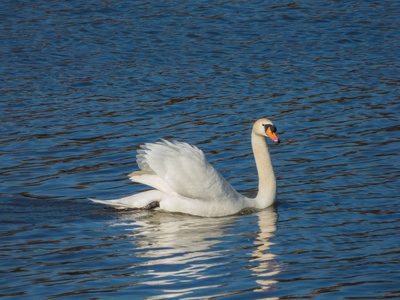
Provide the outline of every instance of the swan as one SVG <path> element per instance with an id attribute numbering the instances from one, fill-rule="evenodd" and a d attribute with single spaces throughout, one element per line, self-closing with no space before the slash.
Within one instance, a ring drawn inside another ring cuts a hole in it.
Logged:
<path id="1" fill-rule="evenodd" d="M 263 118 L 256 121 L 252 127 L 251 142 L 255 159 L 259 180 L 258 195 L 254 198 L 248 198 L 238 193 L 223 177 L 219 172 L 208 163 L 203 152 L 195 146 L 182 142 L 162 140 L 154 143 L 148 143 L 141 145 L 137 155 L 137 162 L 140 170 L 134 172 L 128 175 L 131 181 L 147 185 L 154 189 L 119 199 L 109 200 L 103 200 L 89 199 L 92 201 L 120 209 L 132 208 L 141 209 L 150 209 L 159 208 L 166 211 L 182 213 L 205 217 L 217 217 L 235 214 L 245 208 L 251 208 L 262 209 L 272 205 L 276 196 L 276 179 L 266 141 L 266 136 L 279 144 L 280 140 L 276 134 L 276 128 L 268 118 Z"/>

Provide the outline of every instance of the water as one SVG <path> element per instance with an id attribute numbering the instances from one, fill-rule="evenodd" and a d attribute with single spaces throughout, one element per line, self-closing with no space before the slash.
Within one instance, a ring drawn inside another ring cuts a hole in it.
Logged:
<path id="1" fill-rule="evenodd" d="M 399 3 L 394 1 L 251 1 L 109 2 L 93 1 L 7 1 L 2 4 L 0 27 L 1 114 L 0 159 L 1 187 L 0 297 L 14 299 L 112 299 L 208 299 L 367 299 L 400 298 L 399 245 L 400 238 L 399 167 L 400 64 L 398 59 L 400 42 Z M 135 151 L 141 143 L 155 141 L 160 138 L 184 140 L 200 147 L 214 166 L 242 193 L 252 197 L 256 194 L 257 179 L 249 141 L 251 122 L 265 116 L 272 118 L 283 143 L 269 146 L 278 182 L 277 208 L 220 218 L 201 218 L 164 212 L 116 211 L 88 202 L 86 197 L 109 198 L 126 196 L 142 190 L 143 186 L 131 184 L 125 175 L 136 169 Z"/>

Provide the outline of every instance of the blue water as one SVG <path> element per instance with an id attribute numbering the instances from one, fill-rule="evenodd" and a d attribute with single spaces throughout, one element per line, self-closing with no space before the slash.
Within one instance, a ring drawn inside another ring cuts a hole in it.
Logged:
<path id="1" fill-rule="evenodd" d="M 219 299 L 365 299 L 400 298 L 400 197 L 400 116 L 400 2 L 396 1 L 164 1 L 91 1 L 3 1 L 0 16 L 0 110 L 0 297 L 14 299 Z M 158 211 L 118 211 L 88 202 L 87 197 L 109 199 L 130 195 L 144 188 L 129 181 L 126 175 L 137 169 L 134 153 L 141 143 L 155 141 L 161 138 L 182 140 L 196 145 L 204 151 L 209 161 L 241 192 L 249 196 L 256 195 L 257 177 L 250 145 L 250 129 L 255 119 L 268 116 L 277 127 L 282 144 L 269 146 L 278 182 L 277 206 L 270 209 L 221 218 L 201 218 Z"/>

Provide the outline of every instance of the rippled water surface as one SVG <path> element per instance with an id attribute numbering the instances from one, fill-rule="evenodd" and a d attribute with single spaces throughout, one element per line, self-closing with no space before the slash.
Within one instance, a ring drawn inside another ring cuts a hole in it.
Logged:
<path id="1" fill-rule="evenodd" d="M 400 77 L 400 2 L 396 1 L 147 1 L 79 1 L 3 1 L 0 16 L 1 128 L 0 143 L 0 296 L 5 298 L 34 299 L 74 298 L 79 299 L 217 299 L 400 299 L 400 198 L 399 161 Z M 253 121 L 266 115 L 273 120 L 283 142 L 269 146 L 278 182 L 277 204 L 274 208 L 221 218 L 202 218 L 159 211 L 118 211 L 88 202 L 87 197 L 108 199 L 125 196 L 141 191 L 144 187 L 130 183 L 126 175 L 137 168 L 135 153 L 141 143 L 155 141 L 160 138 L 183 140 L 196 145 L 203 150 L 211 163 L 243 194 L 256 195 L 257 177 L 250 145 L 250 131 Z"/>

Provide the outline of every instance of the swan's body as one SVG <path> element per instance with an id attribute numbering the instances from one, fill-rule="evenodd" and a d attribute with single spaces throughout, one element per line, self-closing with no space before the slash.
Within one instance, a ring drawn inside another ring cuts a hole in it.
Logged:
<path id="1" fill-rule="evenodd" d="M 163 140 L 155 143 L 147 143 L 138 150 L 137 160 L 140 170 L 129 174 L 129 178 L 134 182 L 141 183 L 154 188 L 154 189 L 123 198 L 112 200 L 90 200 L 118 208 L 145 208 L 149 209 L 157 207 L 167 211 L 184 213 L 201 216 L 214 217 L 234 214 L 245 208 L 255 208 L 260 209 L 265 208 L 273 204 L 276 194 L 276 181 L 265 137 L 269 137 L 279 143 L 279 138 L 275 134 L 276 130 L 271 121 L 265 118 L 257 121 L 253 126 L 251 140 L 259 178 L 259 189 L 256 198 L 248 198 L 241 195 L 223 178 L 221 174 L 208 163 L 202 151 L 196 147 L 183 142 L 171 142 Z"/>

